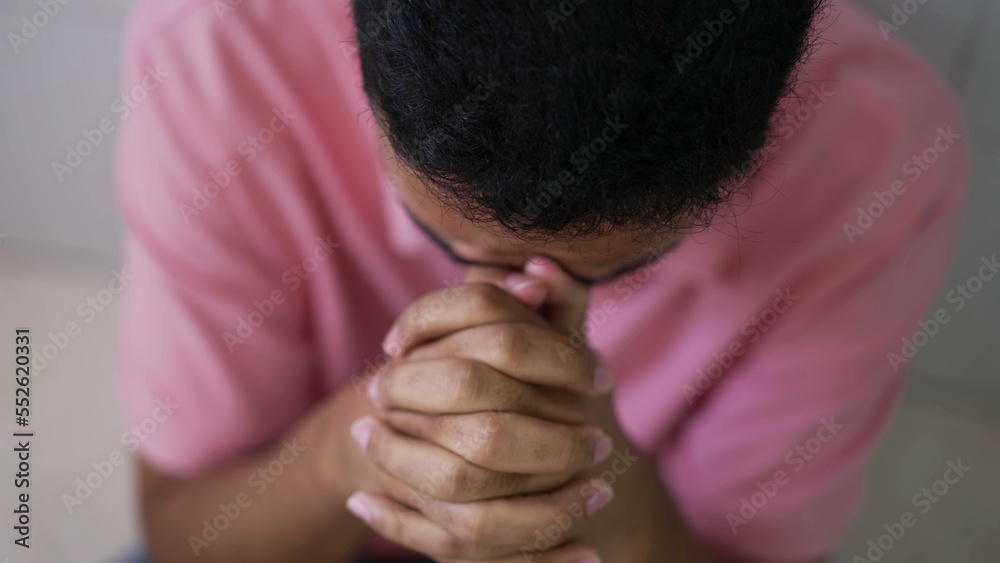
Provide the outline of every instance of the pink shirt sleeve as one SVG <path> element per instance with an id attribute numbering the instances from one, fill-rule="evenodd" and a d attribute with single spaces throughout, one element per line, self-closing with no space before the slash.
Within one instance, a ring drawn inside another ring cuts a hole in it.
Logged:
<path id="1" fill-rule="evenodd" d="M 126 84 L 136 83 L 152 67 L 165 76 L 160 87 L 150 91 L 127 119 L 118 154 L 120 196 L 128 228 L 124 269 L 135 277 L 123 307 L 119 338 L 120 389 L 131 422 L 148 417 L 158 400 L 176 403 L 176 409 L 137 449 L 159 469 L 180 475 L 196 473 L 278 438 L 307 409 L 314 396 L 315 353 L 308 331 L 305 292 L 289 292 L 280 277 L 300 253 L 288 244 L 294 226 L 282 222 L 276 210 L 287 204 L 268 199 L 279 195 L 299 165 L 293 136 L 294 98 L 286 94 L 287 104 L 275 104 L 250 77 L 250 69 L 219 44 L 252 50 L 258 43 L 250 26 L 224 26 L 207 2 L 145 3 L 133 19 L 127 42 Z M 259 63 L 252 72 L 264 73 L 275 69 Z"/>
<path id="2" fill-rule="evenodd" d="M 731 370 L 702 396 L 673 444 L 659 455 L 665 479 L 690 526 L 707 542 L 728 553 L 770 563 L 813 561 L 833 550 L 861 503 L 865 466 L 899 395 L 904 376 L 888 362 L 886 350 L 899 349 L 900 337 L 912 335 L 919 308 L 908 307 L 906 303 L 928 303 L 935 286 L 918 280 L 939 279 L 948 249 L 940 238 L 950 228 L 941 216 L 908 230 L 907 240 L 885 241 L 818 259 L 760 302 L 761 327 L 777 316 L 778 320 L 764 333 L 748 328 L 750 336 L 732 357 L 720 352 L 722 366 L 733 359 Z"/>

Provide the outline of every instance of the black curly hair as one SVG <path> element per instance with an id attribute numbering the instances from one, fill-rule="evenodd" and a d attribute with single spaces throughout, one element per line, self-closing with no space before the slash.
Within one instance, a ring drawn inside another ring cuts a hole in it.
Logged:
<path id="1" fill-rule="evenodd" d="M 352 7 L 365 93 L 398 158 L 444 204 L 476 223 L 493 223 L 523 239 L 569 239 L 601 235 L 614 230 L 660 234 L 678 226 L 685 217 L 706 217 L 754 175 L 762 149 L 770 138 L 779 104 L 795 87 L 797 71 L 815 43 L 815 25 L 823 0 L 729 0 L 712 2 L 667 0 L 426 0 L 353 0 Z"/>

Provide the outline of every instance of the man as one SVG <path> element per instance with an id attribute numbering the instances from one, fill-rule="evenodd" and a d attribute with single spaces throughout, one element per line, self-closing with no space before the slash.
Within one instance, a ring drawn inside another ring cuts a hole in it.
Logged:
<path id="1" fill-rule="evenodd" d="M 961 120 L 941 83 L 904 47 L 882 40 L 872 20 L 850 4 L 807 2 L 568 2 L 248 1 L 176 0 L 142 4 L 129 26 L 129 79 L 152 65 L 167 78 L 127 122 L 120 153 L 121 195 L 130 230 L 125 267 L 135 276 L 121 322 L 121 386 L 130 418 L 141 421 L 162 400 L 177 407 L 139 446 L 142 510 L 151 553 L 161 561 L 349 561 L 360 553 L 385 559 L 421 555 L 443 562 L 818 561 L 834 547 L 860 502 L 863 468 L 901 387 L 903 367 L 889 356 L 914 328 L 945 269 L 959 215 L 966 156 Z"/>

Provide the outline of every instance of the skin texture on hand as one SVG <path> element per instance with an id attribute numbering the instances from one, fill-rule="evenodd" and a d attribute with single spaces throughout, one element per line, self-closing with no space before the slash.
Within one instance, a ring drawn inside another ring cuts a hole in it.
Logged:
<path id="1" fill-rule="evenodd" d="M 443 562 L 476 561 L 505 562 L 521 561 L 558 562 L 597 561 L 600 552 L 616 561 L 627 561 L 617 555 L 626 550 L 646 558 L 654 546 L 639 533 L 626 533 L 641 519 L 663 531 L 669 524 L 669 504 L 650 462 L 635 454 L 617 423 L 610 393 L 614 380 L 606 364 L 586 346 L 574 345 L 568 334 L 583 325 L 589 295 L 587 287 L 567 277 L 555 264 L 532 261 L 521 274 L 492 268 L 471 268 L 465 284 L 448 290 L 458 294 L 430 320 L 420 313 L 444 298 L 440 291 L 421 298 L 403 312 L 387 336 L 384 347 L 394 360 L 370 383 L 368 391 L 377 412 L 352 424 L 352 435 L 379 478 L 379 486 L 361 490 L 348 500 L 349 509 L 386 537 Z M 607 476 L 617 480 L 618 471 L 631 473 L 619 482 L 631 498 L 628 509 L 614 509 L 616 493 Z"/>

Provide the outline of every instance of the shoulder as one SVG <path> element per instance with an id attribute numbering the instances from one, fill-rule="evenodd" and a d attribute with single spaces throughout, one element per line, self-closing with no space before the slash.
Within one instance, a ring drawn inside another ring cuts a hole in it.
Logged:
<path id="1" fill-rule="evenodd" d="M 780 214 L 789 240 L 808 240 L 824 233 L 849 243 L 856 242 L 845 237 L 842 226 L 856 218 L 858 207 L 866 209 L 875 201 L 887 209 L 874 211 L 885 217 L 876 222 L 867 238 L 894 238 L 907 222 L 926 215 L 930 209 L 956 210 L 964 192 L 969 150 L 965 125 L 950 87 L 909 47 L 881 34 L 876 18 L 847 2 L 832 2 L 821 23 L 814 49 L 801 74 L 797 88 L 780 109 L 780 119 L 766 164 L 753 188 L 754 203 L 763 202 L 759 211 L 774 225 L 774 213 Z"/>
<path id="2" fill-rule="evenodd" d="M 342 33 L 350 37 L 350 4 L 348 0 L 323 1 L 319 0 L 140 0 L 133 9 L 127 26 L 126 35 L 128 41 L 148 41 L 165 40 L 174 33 L 197 31 L 219 36 L 238 33 L 251 29 L 270 31 L 292 28 L 297 28 L 300 33 L 282 40 L 294 40 L 308 34 L 311 29 L 319 29 L 308 24 L 333 23 L 333 28 L 325 28 L 325 33 Z"/>
<path id="3" fill-rule="evenodd" d="M 142 0 L 131 15 L 126 36 L 124 89 L 147 83 L 152 87 L 121 117 L 123 129 L 118 148 L 118 179 L 120 199 L 130 225 L 138 235 L 178 255 L 200 253 L 202 264 L 220 263 L 235 252 L 256 253 L 281 266 L 297 240 L 292 231 L 306 213 L 316 214 L 317 191 L 332 186 L 329 173 L 321 177 L 322 166 L 342 165 L 355 155 L 323 136 L 349 133 L 348 125 L 358 128 L 358 92 L 351 63 L 338 46 L 343 37 L 350 38 L 351 22 L 345 1 L 297 0 Z M 145 80 L 148 73 L 156 73 L 158 81 Z"/>

